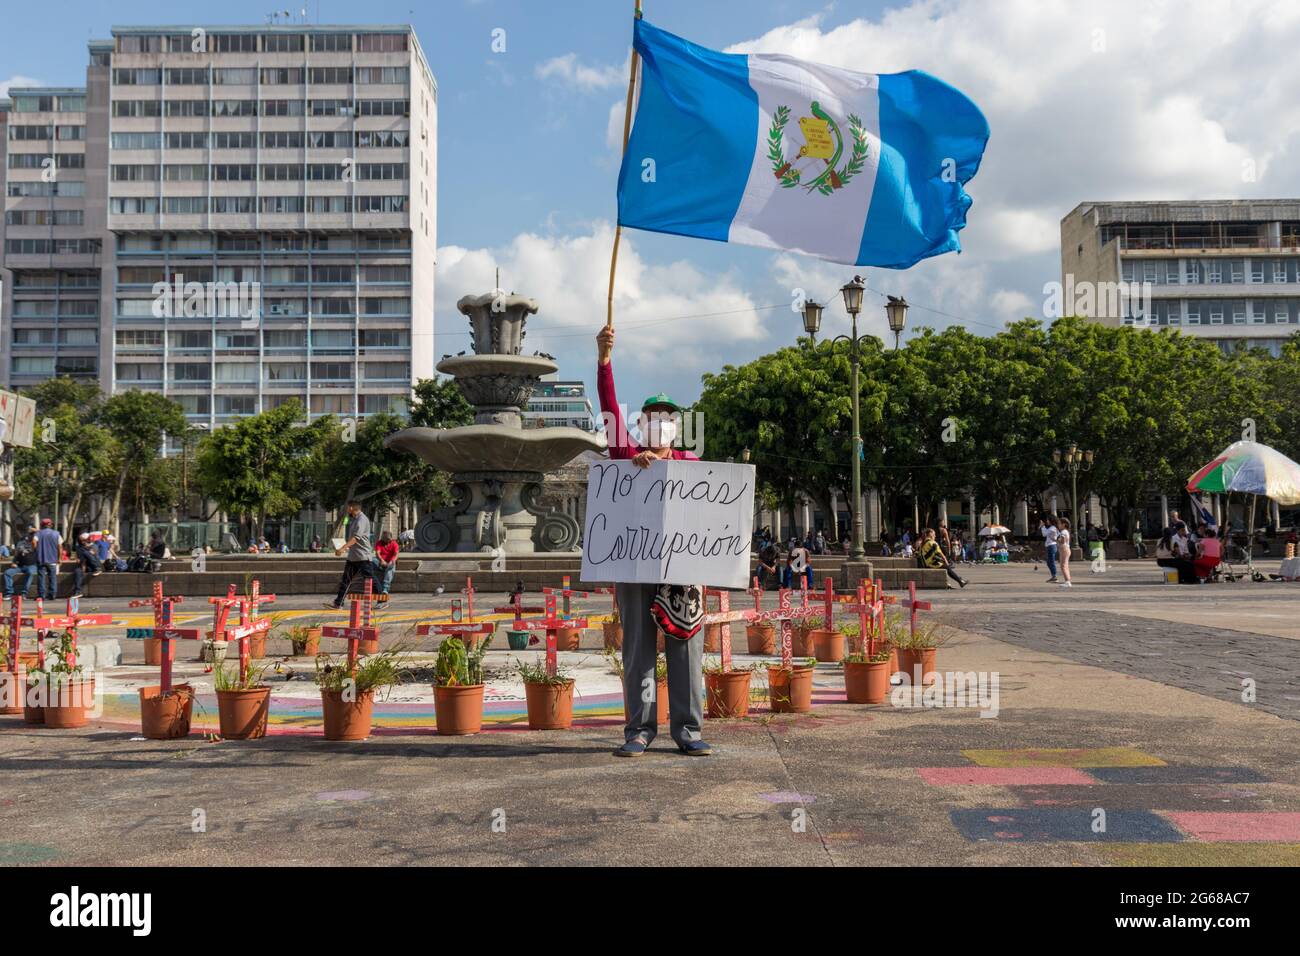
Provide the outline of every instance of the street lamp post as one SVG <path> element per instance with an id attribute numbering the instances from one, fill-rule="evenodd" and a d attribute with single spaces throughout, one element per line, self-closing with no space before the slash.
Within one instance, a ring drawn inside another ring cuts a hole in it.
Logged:
<path id="1" fill-rule="evenodd" d="M 860 431 L 860 402 L 859 397 L 860 365 L 860 346 L 862 339 L 857 330 L 857 318 L 860 312 L 866 286 L 860 276 L 855 277 L 840 290 L 851 321 L 851 335 L 837 336 L 830 343 L 843 339 L 849 343 L 851 363 L 852 428 L 853 434 L 851 471 L 852 475 L 853 515 L 850 556 L 856 560 L 865 556 L 864 538 L 865 534 L 861 487 L 862 438 Z M 907 303 L 904 299 L 889 296 L 886 308 L 889 325 L 896 335 L 896 347 L 906 320 Z M 811 300 L 806 300 L 803 312 L 804 329 L 813 341 L 820 326 L 823 306 Z"/>
<path id="2" fill-rule="evenodd" d="M 1072 517 L 1076 525 L 1080 522 L 1078 505 L 1077 484 L 1077 476 L 1080 470 L 1086 472 L 1090 471 L 1095 459 L 1095 453 L 1091 450 L 1080 450 L 1076 442 L 1071 442 L 1064 450 L 1058 449 L 1053 451 L 1053 460 L 1055 465 L 1070 475 L 1072 486 L 1071 504 L 1072 508 Z"/>

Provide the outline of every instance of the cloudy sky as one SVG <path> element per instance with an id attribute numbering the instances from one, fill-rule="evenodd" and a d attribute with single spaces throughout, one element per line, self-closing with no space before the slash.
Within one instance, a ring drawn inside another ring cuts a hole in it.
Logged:
<path id="1" fill-rule="evenodd" d="M 868 270 L 868 285 L 912 301 L 911 325 L 962 324 L 981 334 L 1043 309 L 1043 283 L 1059 279 L 1059 220 L 1085 200 L 1300 196 L 1300 2 L 1294 0 L 921 0 L 908 4 L 798 0 L 644 0 L 647 20 L 704 45 L 734 52 L 777 52 L 871 73 L 923 68 L 965 91 L 983 110 L 993 131 L 980 173 L 967 188 L 974 200 L 960 254 L 928 260 L 907 271 Z M 537 297 L 543 308 L 530 325 L 529 344 L 559 356 L 563 375 L 594 382 L 593 335 L 603 322 L 631 22 L 632 0 L 443 0 L 401 3 L 324 0 L 306 5 L 313 22 L 413 22 L 440 86 L 437 356 L 466 348 L 465 326 L 453 303 L 464 293 L 490 290 L 498 266 L 503 287 Z M 617 306 L 620 392 L 625 402 L 662 389 L 689 401 L 698 395 L 700 374 L 727 361 L 740 362 L 792 342 L 801 325 L 790 307 L 795 288 L 830 297 L 856 270 L 798 256 L 704 241 L 629 231 L 620 254 Z M 263 23 L 269 4 L 168 2 L 78 3 L 12 5 L 0 38 L 0 83 L 83 84 L 86 38 L 107 36 L 110 24 Z M 831 335 L 848 327 L 842 309 L 831 308 L 823 326 Z M 871 331 L 884 332 L 883 311 L 869 297 Z"/>

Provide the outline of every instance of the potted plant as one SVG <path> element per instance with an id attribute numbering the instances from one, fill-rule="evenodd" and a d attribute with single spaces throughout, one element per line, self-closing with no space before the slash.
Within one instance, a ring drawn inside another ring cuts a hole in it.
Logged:
<path id="1" fill-rule="evenodd" d="M 270 686 L 261 681 L 267 665 L 228 668 L 222 663 L 213 663 L 213 677 L 217 700 L 220 735 L 228 739 L 255 739 L 265 736 L 269 707 Z"/>
<path id="2" fill-rule="evenodd" d="M 899 626 L 899 669 L 906 674 L 909 680 L 915 684 L 919 668 L 920 682 L 926 685 L 935 683 L 937 648 L 947 641 L 949 635 L 947 627 L 939 621 L 917 623 L 914 633 L 906 626 Z"/>
<path id="3" fill-rule="evenodd" d="M 528 630 L 521 630 L 507 629 L 507 635 L 508 647 L 512 650 L 526 650 L 530 643 L 531 632 Z"/>
<path id="4" fill-rule="evenodd" d="M 161 686 L 147 686 L 139 689 L 141 712 L 142 735 L 149 739 L 174 739 L 186 737 L 190 734 L 194 691 L 190 684 L 179 684 L 172 687 L 167 694 L 163 694 Z"/>
<path id="5" fill-rule="evenodd" d="M 44 711 L 44 722 L 47 727 L 62 729 L 72 729 L 86 726 L 89 721 L 88 711 L 94 709 L 95 681 L 93 676 L 85 676 L 81 665 L 75 662 L 80 653 L 75 648 L 71 632 L 64 631 L 51 655 L 53 662 L 47 667 L 46 696 Z"/>
<path id="6" fill-rule="evenodd" d="M 322 628 L 320 624 L 308 624 L 304 623 L 290 626 L 285 634 L 292 646 L 292 656 L 307 656 L 314 657 L 319 654 L 319 645 L 322 634 Z"/>
<path id="7" fill-rule="evenodd" d="M 484 686 L 483 660 L 493 635 L 489 635 L 474 647 L 468 648 L 458 636 L 449 637 L 439 646 L 435 663 L 435 679 L 434 690 L 437 731 L 439 735 L 470 735 L 480 732 L 482 725 Z"/>
<path id="8" fill-rule="evenodd" d="M 544 663 L 532 663 L 521 661 L 515 664 L 525 687 L 529 729 L 536 730 L 569 729 L 572 723 L 574 680 L 559 667 L 554 675 L 548 674 Z"/>
<path id="9" fill-rule="evenodd" d="M 375 692 L 401 682 L 403 674 L 402 654 L 398 648 L 390 648 L 358 660 L 354 670 L 349 672 L 346 659 L 337 660 L 326 654 L 316 657 L 316 682 L 320 688 L 322 699 L 324 737 L 328 740 L 362 740 L 370 735 L 373 721 L 373 704 Z"/>
<path id="10" fill-rule="evenodd" d="M 707 718 L 733 718 L 748 716 L 750 702 L 750 685 L 754 666 L 734 666 L 729 670 L 723 670 L 720 663 L 706 663 L 704 671 L 707 705 Z"/>
<path id="11" fill-rule="evenodd" d="M 776 646 L 776 632 L 775 623 L 768 621 L 746 625 L 746 632 L 748 652 L 752 655 L 774 654 Z"/>
<path id="12" fill-rule="evenodd" d="M 844 635 L 841 631 L 823 626 L 822 618 L 818 617 L 816 621 L 816 626 L 810 630 L 809 636 L 812 647 L 806 656 L 813 656 L 819 661 L 837 663 L 844 659 L 846 643 Z"/>
<path id="13" fill-rule="evenodd" d="M 726 622 L 704 624 L 703 653 L 721 653 L 723 628 L 730 629 L 730 624 Z"/>
<path id="14" fill-rule="evenodd" d="M 557 638 L 557 649 L 561 651 L 577 651 L 580 647 L 580 640 L 584 629 L 577 627 L 562 627 L 558 629 Z"/>
<path id="15" fill-rule="evenodd" d="M 813 615 L 802 619 L 794 629 L 792 641 L 792 652 L 794 656 L 801 657 L 813 655 L 813 634 L 823 626 L 823 618 L 819 615 Z"/>
<path id="16" fill-rule="evenodd" d="M 214 632 L 208 629 L 206 638 L 201 644 L 201 661 L 217 667 L 224 663 L 228 648 L 228 642 L 224 640 L 216 640 L 213 636 Z"/>
<path id="17" fill-rule="evenodd" d="M 603 623 L 604 641 L 604 646 L 607 651 L 611 649 L 618 650 L 622 648 L 622 629 L 621 616 L 617 602 L 614 602 L 611 618 Z"/>
<path id="18" fill-rule="evenodd" d="M 843 662 L 845 677 L 846 698 L 849 703 L 868 704 L 879 704 L 884 702 L 890 690 L 890 681 L 892 650 L 889 645 L 882 643 L 877 645 L 873 654 L 863 650 L 856 650 L 846 656 Z"/>
<path id="19" fill-rule="evenodd" d="M 791 668 L 787 669 L 777 665 L 768 666 L 769 701 L 773 713 L 806 713 L 812 710 L 812 680 L 816 662 L 816 658 L 808 658 L 801 660 L 793 660 Z"/>
<path id="20" fill-rule="evenodd" d="M 660 655 L 656 657 L 655 670 L 656 692 L 656 724 L 661 727 L 667 727 L 670 721 L 669 712 L 669 703 L 667 683 L 667 664 L 665 655 Z M 613 649 L 606 649 L 605 655 L 613 670 L 622 682 L 624 676 L 624 669 L 620 655 Z M 624 705 L 624 715 L 625 721 L 630 719 L 627 709 L 627 703 L 625 694 Z"/>

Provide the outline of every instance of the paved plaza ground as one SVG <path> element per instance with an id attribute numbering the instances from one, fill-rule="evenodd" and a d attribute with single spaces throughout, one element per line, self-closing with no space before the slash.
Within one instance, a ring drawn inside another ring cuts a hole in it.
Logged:
<path id="1" fill-rule="evenodd" d="M 715 756 L 698 760 L 677 755 L 665 733 L 644 759 L 619 761 L 609 754 L 621 740 L 621 696 L 593 629 L 583 650 L 560 655 L 578 680 L 577 720 L 571 731 L 528 732 L 505 648 L 488 653 L 493 680 L 484 733 L 463 739 L 434 736 L 429 687 L 402 687 L 378 707 L 375 735 L 362 743 L 329 743 L 319 737 L 319 703 L 309 659 L 276 659 L 271 734 L 261 741 L 211 741 L 201 732 L 216 725 L 202 664 L 178 663 L 178 673 L 201 689 L 194 736 L 173 743 L 140 740 L 134 688 L 156 676 L 124 629 L 150 623 L 121 599 L 84 602 L 82 611 L 109 611 L 126 661 L 107 672 L 104 716 L 83 731 L 47 731 L 0 716 L 0 864 L 340 864 L 344 863 L 939 864 L 1179 865 L 1300 864 L 1300 583 L 1165 586 L 1150 562 L 1119 562 L 1095 576 L 1080 561 L 1073 590 L 1050 586 L 1029 566 L 975 567 L 967 590 L 926 593 L 956 632 L 939 653 L 939 671 L 997 674 L 996 716 L 981 716 L 980 708 L 845 704 L 842 675 L 835 665 L 818 666 L 812 715 L 772 715 L 761 702 L 747 720 L 705 722 Z M 452 593 L 435 597 L 402 594 L 381 611 L 384 643 L 409 639 L 414 622 L 447 616 Z M 291 620 L 342 619 L 302 596 L 276 605 Z M 189 602 L 178 607 L 179 622 L 208 618 L 207 607 Z M 575 602 L 594 616 L 609 611 L 607 595 Z M 479 594 L 479 608 L 501 603 L 505 596 Z M 288 644 L 272 640 L 268 652 L 287 654 Z"/>

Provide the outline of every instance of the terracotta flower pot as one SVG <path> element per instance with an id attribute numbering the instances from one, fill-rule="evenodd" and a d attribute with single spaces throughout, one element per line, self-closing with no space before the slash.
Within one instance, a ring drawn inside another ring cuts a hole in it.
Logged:
<path id="1" fill-rule="evenodd" d="M 786 671 L 779 667 L 768 667 L 769 699 L 772 713 L 806 713 L 812 710 L 812 689 L 813 667 L 796 667 L 791 671 Z"/>
<path id="2" fill-rule="evenodd" d="M 803 657 L 814 656 L 813 643 L 813 631 L 803 627 L 793 628 L 792 641 L 792 654 L 796 657 Z"/>
<path id="3" fill-rule="evenodd" d="M 23 706 L 22 710 L 24 723 L 30 725 L 45 725 L 45 705 L 47 693 L 47 686 L 44 677 L 33 681 L 29 679 L 24 689 Z"/>
<path id="4" fill-rule="evenodd" d="M 26 667 L 20 663 L 15 671 L 4 670 L 0 672 L 0 715 L 21 715 L 23 711 L 23 703 L 26 686 Z"/>
<path id="5" fill-rule="evenodd" d="M 190 684 L 173 685 L 170 694 L 163 696 L 161 686 L 149 686 L 140 688 L 142 735 L 149 739 L 173 739 L 186 737 L 190 733 L 194 690 Z"/>
<path id="6" fill-rule="evenodd" d="M 656 723 L 659 728 L 667 728 L 670 722 L 669 711 L 669 703 L 667 683 L 666 678 L 656 682 Z M 628 712 L 627 703 L 625 698 L 624 703 L 624 714 L 625 722 L 631 718 Z"/>
<path id="7" fill-rule="evenodd" d="M 746 625 L 746 634 L 749 654 L 774 654 L 776 646 L 775 624 L 765 623 Z"/>
<path id="8" fill-rule="evenodd" d="M 259 632 L 248 636 L 249 646 L 249 655 L 250 659 L 262 659 L 266 657 L 266 632 Z"/>
<path id="9" fill-rule="evenodd" d="M 611 620 L 603 623 L 604 645 L 605 649 L 610 649 L 619 650 L 622 646 L 623 632 L 621 622 Z"/>
<path id="10" fill-rule="evenodd" d="M 20 652 L 18 655 L 18 661 L 19 665 L 29 670 L 31 670 L 39 666 L 39 654 L 32 652 Z"/>
<path id="11" fill-rule="evenodd" d="M 435 712 L 438 735 L 472 735 L 481 731 L 483 712 L 484 684 L 463 686 L 434 686 Z"/>
<path id="12" fill-rule="evenodd" d="M 706 653 L 720 653 L 724 628 L 729 628 L 730 625 L 725 623 L 717 623 L 704 625 L 703 651 Z"/>
<path id="13" fill-rule="evenodd" d="M 144 664 L 149 665 L 160 665 L 162 661 L 162 640 L 158 638 L 147 638 L 143 640 L 144 648 Z M 169 641 L 169 660 L 174 661 L 176 656 L 176 641 Z"/>
<path id="14" fill-rule="evenodd" d="M 899 651 L 896 646 L 891 646 L 889 664 L 891 676 L 896 673 L 900 672 L 900 664 Z"/>
<path id="15" fill-rule="evenodd" d="M 707 717 L 712 718 L 746 717 L 749 710 L 751 672 L 746 670 L 706 673 Z"/>
<path id="16" fill-rule="evenodd" d="M 228 739 L 257 739 L 265 736 L 269 709 L 270 686 L 262 686 L 244 690 L 216 690 L 220 735 Z"/>
<path id="17" fill-rule="evenodd" d="M 822 629 L 811 632 L 813 648 L 809 655 L 816 657 L 817 661 L 836 663 L 842 661 L 845 655 L 845 637 L 841 632 L 834 630 Z M 799 656 L 810 656 L 807 654 Z"/>
<path id="18" fill-rule="evenodd" d="M 319 655 L 319 646 L 322 634 L 320 626 L 306 629 L 302 641 L 293 641 L 293 652 L 295 656 L 303 656 L 314 657 Z"/>
<path id="19" fill-rule="evenodd" d="M 525 684 L 529 730 L 541 730 L 570 729 L 572 722 L 572 712 L 574 683 L 572 679 L 556 684 Z"/>
<path id="20" fill-rule="evenodd" d="M 898 653 L 900 670 L 907 675 L 908 679 L 911 683 L 916 684 L 917 668 L 920 667 L 921 681 L 923 685 L 933 684 L 935 680 L 936 662 L 936 648 L 926 648 L 922 649 L 899 649 Z"/>
<path id="21" fill-rule="evenodd" d="M 338 741 L 361 740 L 371 735 L 373 702 L 374 690 L 359 691 L 353 700 L 344 700 L 342 690 L 322 690 L 323 730 L 325 740 Z"/>
<path id="22" fill-rule="evenodd" d="M 879 704 L 884 702 L 890 690 L 890 668 L 889 661 L 879 663 L 851 662 L 844 662 L 846 698 L 849 703 L 866 704 Z"/>
<path id="23" fill-rule="evenodd" d="M 373 655 L 379 653 L 379 641 L 377 640 L 362 640 L 358 642 L 358 655 Z"/>
<path id="24" fill-rule="evenodd" d="M 95 682 L 93 677 L 79 677 L 68 680 L 52 681 L 48 684 L 49 694 L 44 710 L 44 722 L 47 727 L 59 729 L 72 729 L 84 727 L 89 723 L 89 711 L 94 710 Z"/>

